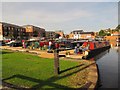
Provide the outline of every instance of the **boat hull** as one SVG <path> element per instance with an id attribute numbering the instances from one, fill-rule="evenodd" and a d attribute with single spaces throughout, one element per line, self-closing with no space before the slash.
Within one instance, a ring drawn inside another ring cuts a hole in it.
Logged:
<path id="1" fill-rule="evenodd" d="M 106 47 L 99 48 L 92 50 L 89 52 L 88 51 L 88 55 L 82 57 L 82 59 L 89 59 L 94 57 L 104 51 L 110 49 L 110 46 L 106 46 Z"/>

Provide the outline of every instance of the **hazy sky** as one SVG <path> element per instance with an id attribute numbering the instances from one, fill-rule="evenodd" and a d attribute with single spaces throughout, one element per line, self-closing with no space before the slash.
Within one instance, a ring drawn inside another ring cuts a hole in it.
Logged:
<path id="1" fill-rule="evenodd" d="M 118 2 L 120 0 L 0 0 L 3 2 Z"/>
<path id="2" fill-rule="evenodd" d="M 3 2 L 2 5 L 2 21 L 19 25 L 31 24 L 33 25 L 42 27 L 46 29 L 47 30 L 62 30 L 68 33 L 73 30 L 78 29 L 82 29 L 85 31 L 97 31 L 101 29 L 111 28 L 115 28 L 117 26 L 118 22 L 118 3 L 116 2 L 15 2 Z"/>

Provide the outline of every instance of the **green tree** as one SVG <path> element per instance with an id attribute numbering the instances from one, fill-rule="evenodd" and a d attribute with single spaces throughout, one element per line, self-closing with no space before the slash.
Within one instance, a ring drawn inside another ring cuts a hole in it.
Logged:
<path id="1" fill-rule="evenodd" d="M 120 25 L 119 24 L 116 28 L 116 30 L 119 30 L 120 29 Z"/>
<path id="2" fill-rule="evenodd" d="M 100 30 L 99 32 L 99 36 L 105 36 L 106 34 L 104 30 Z"/>
<path id="3" fill-rule="evenodd" d="M 118 25 L 115 29 L 115 31 L 120 32 L 120 25 Z"/>

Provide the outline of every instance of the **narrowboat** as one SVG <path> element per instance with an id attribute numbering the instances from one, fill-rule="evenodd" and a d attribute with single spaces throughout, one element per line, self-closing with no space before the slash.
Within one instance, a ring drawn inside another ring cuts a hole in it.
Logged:
<path id="1" fill-rule="evenodd" d="M 82 46 L 87 47 L 88 45 L 88 51 L 87 49 L 84 53 L 84 57 L 83 55 L 82 59 L 89 59 L 97 55 L 106 50 L 110 48 L 110 43 L 107 41 L 87 41 L 89 42 L 84 42 Z"/>
<path id="2" fill-rule="evenodd" d="M 73 49 L 75 49 L 75 45 L 76 47 L 78 43 L 80 47 L 81 45 L 82 47 L 83 43 L 87 40 L 81 40 L 77 41 L 73 41 L 70 43 L 70 47 Z"/>

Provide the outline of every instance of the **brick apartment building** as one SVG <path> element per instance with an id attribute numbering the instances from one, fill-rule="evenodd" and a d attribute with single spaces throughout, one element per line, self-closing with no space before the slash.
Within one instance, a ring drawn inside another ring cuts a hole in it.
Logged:
<path id="1" fill-rule="evenodd" d="M 25 28 L 27 37 L 28 37 L 28 39 L 33 37 L 37 37 L 41 38 L 46 36 L 45 33 L 46 35 L 45 30 L 45 29 L 35 26 L 31 25 L 24 25 L 23 27 Z"/>
<path id="2" fill-rule="evenodd" d="M 26 33 L 25 28 L 24 28 L 20 26 L 8 23 L 0 22 L 0 40 L 7 39 L 26 39 Z"/>
<path id="3" fill-rule="evenodd" d="M 55 39 L 56 33 L 57 32 L 51 31 L 46 31 L 46 39 L 53 39 L 51 40 Z"/>

